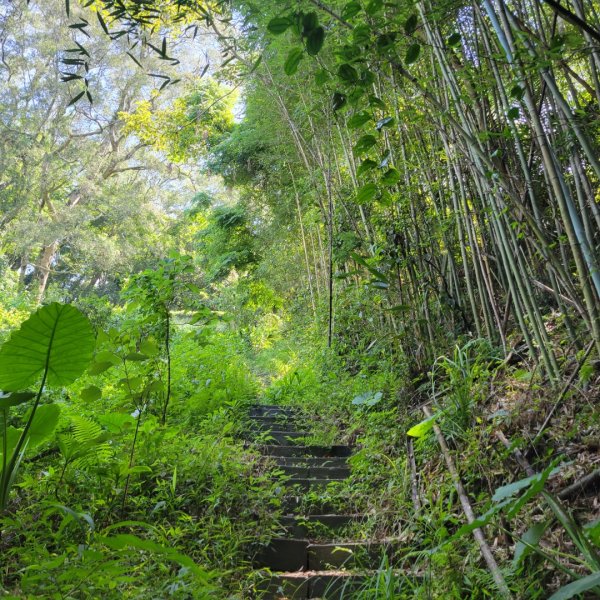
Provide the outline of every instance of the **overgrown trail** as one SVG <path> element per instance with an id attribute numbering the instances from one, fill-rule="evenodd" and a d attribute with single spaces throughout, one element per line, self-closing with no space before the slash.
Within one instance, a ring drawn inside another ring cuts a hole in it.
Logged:
<path id="1" fill-rule="evenodd" d="M 373 592 L 377 595 L 378 578 L 372 574 L 400 549 L 394 541 L 378 542 L 352 539 L 357 527 L 368 518 L 363 514 L 352 514 L 342 510 L 335 511 L 335 506 L 319 498 L 319 492 L 348 478 L 351 473 L 346 461 L 353 449 L 346 445 L 319 446 L 303 444 L 303 439 L 311 434 L 298 429 L 300 419 L 297 410 L 273 405 L 256 405 L 250 411 L 251 438 L 263 454 L 271 459 L 273 477 L 283 474 L 286 491 L 282 504 L 283 516 L 280 520 L 283 534 L 274 538 L 266 548 L 259 549 L 254 558 L 255 568 L 265 570 L 264 574 L 258 572 L 259 586 L 263 598 L 278 599 L 322 598 L 332 600 L 355 597 Z"/>

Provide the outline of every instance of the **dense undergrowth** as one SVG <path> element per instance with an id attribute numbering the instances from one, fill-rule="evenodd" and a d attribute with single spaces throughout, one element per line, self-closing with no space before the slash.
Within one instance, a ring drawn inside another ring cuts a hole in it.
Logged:
<path id="1" fill-rule="evenodd" d="M 593 466 L 599 432 L 593 404 L 586 401 L 596 390 L 595 375 L 589 370 L 578 378 L 548 433 L 532 445 L 540 423 L 552 403 L 538 373 L 523 361 L 509 366 L 489 343 L 478 339 L 456 347 L 452 355 L 439 358 L 425 376 L 413 382 L 386 350 L 346 352 L 328 348 L 317 328 L 285 325 L 242 336 L 227 315 L 206 310 L 173 312 L 170 344 L 171 402 L 163 424 L 166 358 L 161 343 L 161 327 L 136 302 L 133 308 L 110 307 L 87 301 L 80 304 L 95 325 L 96 351 L 90 366 L 73 384 L 46 389 L 41 405 L 58 407 L 58 417 L 24 455 L 2 523 L 2 584 L 5 597 L 91 598 L 102 597 L 248 598 L 254 596 L 250 562 L 253 550 L 277 534 L 281 491 L 278 482 L 265 474 L 265 465 L 243 440 L 247 407 L 258 400 L 297 407 L 311 427 L 309 442 L 317 444 L 350 443 L 356 447 L 349 481 L 303 499 L 308 504 L 327 501 L 341 511 L 366 514 L 366 521 L 339 535 L 342 539 L 401 540 L 402 551 L 392 565 L 384 563 L 361 598 L 495 598 L 496 588 L 465 525 L 452 478 L 430 425 L 418 407 L 428 402 L 453 454 L 476 515 L 486 515 L 486 534 L 514 596 L 541 599 L 570 577 L 583 577 L 597 569 L 598 522 L 596 500 L 568 496 L 568 515 L 562 515 L 540 492 L 558 492 Z M 544 481 L 518 484 L 498 501 L 498 488 L 525 478 L 511 452 L 520 449 L 527 454 L 536 473 L 543 473 Z M 5 336 L 28 312 L 14 307 L 4 325 Z M 29 405 L 23 403 L 10 417 L 10 424 L 24 423 Z M 499 429 L 512 441 L 509 452 L 494 435 Z M 417 471 L 412 473 L 407 444 L 411 444 Z M 417 505 L 410 484 L 417 477 Z"/>
<path id="2" fill-rule="evenodd" d="M 293 406 L 309 432 L 306 443 L 353 445 L 350 479 L 302 497 L 303 508 L 327 503 L 334 511 L 366 515 L 339 539 L 394 541 L 399 550 L 351 600 L 422 598 L 598 598 L 600 593 L 599 419 L 600 279 L 599 142 L 600 64 L 599 3 L 510 1 L 330 2 L 123 2 L 99 0 L 85 6 L 53 0 L 0 4 L 0 456 L 0 595 L 7 598 L 209 598 L 245 600 L 259 597 L 252 555 L 279 532 L 285 486 L 247 440 L 248 408 L 256 401 Z"/>

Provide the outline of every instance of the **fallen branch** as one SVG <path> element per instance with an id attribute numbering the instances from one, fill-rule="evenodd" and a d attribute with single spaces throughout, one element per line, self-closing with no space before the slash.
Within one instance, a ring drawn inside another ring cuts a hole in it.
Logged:
<path id="1" fill-rule="evenodd" d="M 600 481 L 600 468 L 598 468 L 574 482 L 562 490 L 557 494 L 558 498 L 562 500 L 567 499 L 572 496 L 577 492 L 583 490 L 594 483 L 598 480 Z M 518 448 L 511 448 L 510 442 L 501 430 L 497 430 L 493 433 L 499 441 L 512 453 L 515 459 L 528 476 L 534 476 L 535 472 L 527 460 Z"/>
<path id="2" fill-rule="evenodd" d="M 558 497 L 562 500 L 567 499 L 580 491 L 584 490 L 589 486 L 593 484 L 597 481 L 600 482 L 600 468 L 599 468 L 582 477 L 565 488 L 558 493 Z"/>
<path id="3" fill-rule="evenodd" d="M 535 475 L 535 472 L 525 457 L 522 453 L 518 448 L 511 448 L 511 444 L 502 431 L 496 430 L 494 433 L 497 439 L 511 452 L 518 463 L 528 476 L 532 476 Z"/>
<path id="4" fill-rule="evenodd" d="M 434 422 L 433 428 L 458 495 L 465 515 L 469 524 L 475 522 L 475 515 L 468 497 L 464 488 L 442 432 L 438 425 Z M 489 569 L 501 595 L 505 598 L 510 598 L 511 594 L 504 578 L 499 568 L 481 529 L 477 528 L 473 530 L 473 535 L 480 548 L 480 551 Z M 428 407 L 423 407 L 423 411 L 427 418 L 431 418 L 432 414 Z"/>

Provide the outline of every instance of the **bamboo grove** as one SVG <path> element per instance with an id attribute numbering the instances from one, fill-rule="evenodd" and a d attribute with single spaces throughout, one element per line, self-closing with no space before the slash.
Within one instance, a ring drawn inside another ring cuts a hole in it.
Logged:
<path id="1" fill-rule="evenodd" d="M 175 0 L 159 9 L 151 3 L 102 0 L 94 5 L 103 28 L 114 37 L 144 38 L 144 30 L 168 31 L 168 27 L 198 31 L 199 24 L 218 39 L 224 58 L 220 75 L 244 89 L 246 114 L 237 134 L 246 144 L 213 148 L 212 162 L 230 172 L 237 160 L 246 177 L 240 187 L 258 191 L 276 213 L 284 205 L 295 218 L 305 272 L 306 299 L 315 315 L 325 306 L 327 336 L 352 342 L 351 320 L 336 329 L 335 314 L 343 311 L 353 293 L 371 306 L 356 317 L 393 351 L 400 351 L 417 374 L 460 335 L 488 338 L 508 352 L 522 344 L 553 381 L 561 370 L 554 331 L 580 351 L 589 344 L 600 352 L 599 202 L 600 8 L 596 2 L 514 1 L 495 0 L 394 3 L 381 0 L 340 2 L 192 3 Z M 162 60 L 171 61 L 165 37 L 161 48 L 150 45 Z M 261 140 L 246 143 L 250 130 Z"/>
<path id="2" fill-rule="evenodd" d="M 270 14 L 242 5 L 246 21 L 235 41 L 212 23 L 225 45 L 225 55 L 252 69 L 247 78 L 270 97 L 279 120 L 269 117 L 281 140 L 277 150 L 291 166 L 277 174 L 281 196 L 295 204 L 310 297 L 340 307 L 349 288 L 367 285 L 375 302 L 376 316 L 371 325 L 384 337 L 389 334 L 418 371 L 431 362 L 439 350 L 460 333 L 489 338 L 510 351 L 509 333 L 516 329 L 532 357 L 537 357 L 550 379 L 558 378 L 561 363 L 551 339 L 556 317 L 570 342 L 579 350 L 591 341 L 600 350 L 598 243 L 600 227 L 597 184 L 600 171 L 598 152 L 600 85 L 600 60 L 598 6 L 578 0 L 556 12 L 553 3 L 486 1 L 479 3 L 450 2 L 403 4 L 377 2 L 322 5 L 318 0 L 289 10 L 274 2 Z"/>

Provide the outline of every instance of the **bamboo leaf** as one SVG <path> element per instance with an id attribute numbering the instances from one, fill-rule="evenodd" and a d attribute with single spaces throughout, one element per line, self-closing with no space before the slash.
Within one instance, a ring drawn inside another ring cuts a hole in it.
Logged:
<path id="1" fill-rule="evenodd" d="M 549 525 L 548 521 L 534 524 L 530 527 L 516 544 L 515 551 L 512 563 L 512 568 L 516 569 L 525 558 L 532 550 L 531 546 L 537 546 L 540 540 Z"/>
<path id="2" fill-rule="evenodd" d="M 549 600 L 567 600 L 585 592 L 592 590 L 595 588 L 600 587 L 600 572 L 596 572 L 583 578 L 566 585 L 561 588 L 550 597 Z"/>

